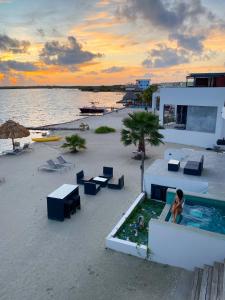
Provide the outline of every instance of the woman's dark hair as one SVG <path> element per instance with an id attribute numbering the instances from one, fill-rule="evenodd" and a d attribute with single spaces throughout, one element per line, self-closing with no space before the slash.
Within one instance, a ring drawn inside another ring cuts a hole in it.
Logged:
<path id="1" fill-rule="evenodd" d="M 180 189 L 179 188 L 176 192 L 177 195 L 180 200 L 182 200 L 183 196 L 183 191 Z"/>

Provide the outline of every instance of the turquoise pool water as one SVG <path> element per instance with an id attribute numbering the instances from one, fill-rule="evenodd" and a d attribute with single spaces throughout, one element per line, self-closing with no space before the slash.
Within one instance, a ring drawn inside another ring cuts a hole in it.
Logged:
<path id="1" fill-rule="evenodd" d="M 183 210 L 181 219 L 180 224 L 193 227 L 198 228 L 209 231 L 218 233 L 225 234 L 225 205 L 221 203 L 219 206 L 218 201 L 210 203 L 209 201 L 205 203 L 197 201 L 197 202 L 190 200 L 186 200 Z"/>

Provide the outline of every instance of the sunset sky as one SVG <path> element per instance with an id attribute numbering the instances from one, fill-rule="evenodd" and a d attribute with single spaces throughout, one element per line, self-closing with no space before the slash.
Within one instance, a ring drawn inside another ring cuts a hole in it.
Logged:
<path id="1" fill-rule="evenodd" d="M 0 85 L 82 85 L 123 84 L 134 82 L 136 78 L 151 78 L 152 82 L 179 81 L 185 80 L 185 74 L 192 72 L 225 72 L 225 0 L 111 0 L 38 0 L 34 1 L 26 0 L 0 0 Z"/>

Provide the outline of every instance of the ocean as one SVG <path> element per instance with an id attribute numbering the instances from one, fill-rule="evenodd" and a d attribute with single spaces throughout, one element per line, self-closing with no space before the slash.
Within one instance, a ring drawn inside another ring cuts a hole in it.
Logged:
<path id="1" fill-rule="evenodd" d="M 97 102 L 96 106 L 115 107 L 121 107 L 116 102 L 122 99 L 124 93 L 108 92 L 85 92 L 75 89 L 11 89 L 0 90 L 0 124 L 4 123 L 6 120 L 11 119 L 27 127 L 38 126 L 67 122 L 73 120 L 81 118 L 79 108 L 83 106 L 90 105 L 90 102 Z M 0 140 L 0 152 L 11 148 L 11 140 Z M 26 142 L 32 139 L 30 138 L 18 140 L 19 141 Z"/>

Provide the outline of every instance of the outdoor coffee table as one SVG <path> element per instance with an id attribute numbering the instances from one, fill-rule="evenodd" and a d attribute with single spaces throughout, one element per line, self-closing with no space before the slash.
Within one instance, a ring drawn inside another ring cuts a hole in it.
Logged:
<path id="1" fill-rule="evenodd" d="M 171 159 L 170 161 L 169 159 L 168 166 L 168 171 L 175 171 L 175 172 L 179 170 L 180 165 L 180 161 L 178 160 Z"/>
<path id="2" fill-rule="evenodd" d="M 102 188 L 103 187 L 106 187 L 107 183 L 109 179 L 104 177 L 96 176 L 98 177 L 95 177 L 91 180 L 97 184 L 100 184 Z"/>

